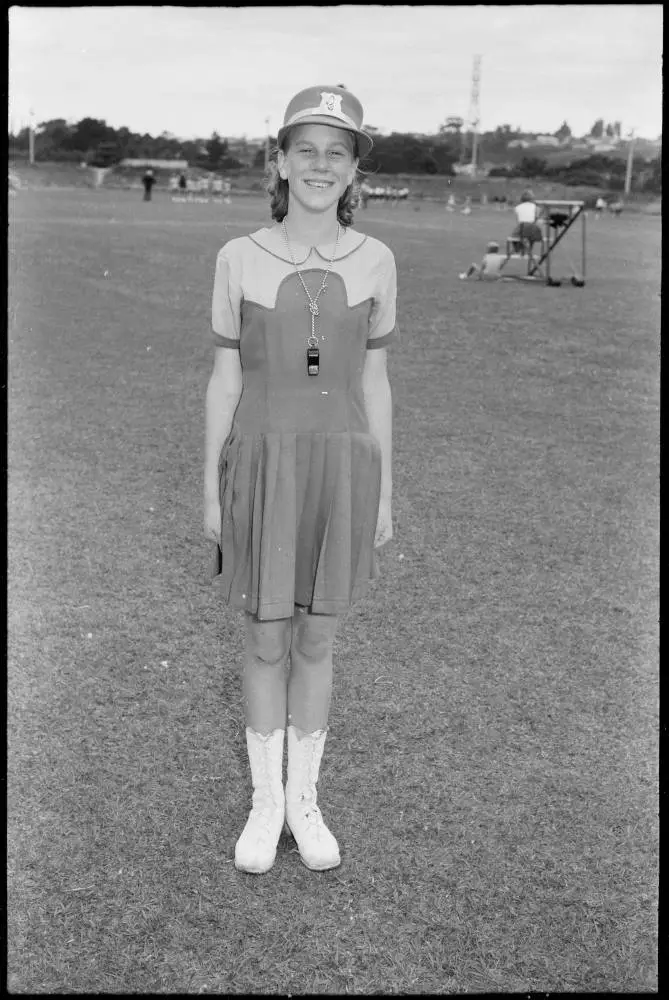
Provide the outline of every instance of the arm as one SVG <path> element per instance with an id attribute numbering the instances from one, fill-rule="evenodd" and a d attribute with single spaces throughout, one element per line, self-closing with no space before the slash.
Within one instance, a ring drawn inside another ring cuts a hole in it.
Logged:
<path id="1" fill-rule="evenodd" d="M 369 334 L 362 378 L 364 404 L 370 432 L 379 443 L 381 454 L 381 477 L 379 510 L 375 538 L 375 546 L 381 545 L 392 537 L 391 499 L 392 495 L 392 398 L 387 372 L 387 354 L 386 343 L 392 339 L 396 329 L 396 313 L 397 279 L 395 262 L 392 254 L 386 247 L 378 276 L 374 307 L 370 316 Z"/>
<path id="2" fill-rule="evenodd" d="M 365 408 L 371 434 L 375 437 L 380 446 L 382 459 L 381 486 L 381 501 L 390 504 L 392 492 L 392 399 L 390 386 L 387 374 L 387 352 L 385 348 L 367 350 L 362 380 Z"/>
<path id="3" fill-rule="evenodd" d="M 239 351 L 224 347 L 216 347 L 213 371 L 208 384 L 205 408 L 205 457 L 204 480 L 205 505 L 219 504 L 219 479 L 218 464 L 223 445 L 230 432 L 234 415 L 242 392 L 242 375 Z"/>
<path id="4" fill-rule="evenodd" d="M 204 498 L 206 536 L 220 541 L 219 459 L 223 445 L 230 432 L 234 416 L 242 391 L 242 370 L 239 350 L 241 289 L 235 268 L 231 266 L 228 252 L 225 247 L 218 253 L 212 300 L 212 325 L 215 347 L 214 366 L 206 392 L 205 415 Z"/>

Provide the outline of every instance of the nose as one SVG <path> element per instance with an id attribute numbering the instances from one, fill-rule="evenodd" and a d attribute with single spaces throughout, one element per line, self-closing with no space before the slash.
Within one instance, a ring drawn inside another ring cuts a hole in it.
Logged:
<path id="1" fill-rule="evenodd" d="M 327 151 L 316 151 L 314 161 L 314 167 L 319 170 L 327 170 L 328 168 Z"/>

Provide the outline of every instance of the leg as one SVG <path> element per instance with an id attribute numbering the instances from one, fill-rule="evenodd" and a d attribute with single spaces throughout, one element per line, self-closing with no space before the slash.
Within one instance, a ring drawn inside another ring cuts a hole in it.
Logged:
<path id="1" fill-rule="evenodd" d="M 290 674 L 288 684 L 288 722 L 302 732 L 309 733 L 327 728 L 333 677 L 332 647 L 338 622 L 337 616 L 309 614 L 305 609 L 296 609 L 293 621 Z"/>
<path id="2" fill-rule="evenodd" d="M 288 659 L 291 641 L 292 623 L 290 619 L 271 621 L 259 621 L 247 613 L 246 620 L 246 641 L 243 686 L 246 725 L 258 733 L 267 734 L 277 729 L 285 729 L 287 700 L 286 693 Z"/>
<path id="3" fill-rule="evenodd" d="M 528 273 L 534 263 L 533 243 L 529 239 L 526 242 L 526 251 L 528 259 Z"/>
<path id="4" fill-rule="evenodd" d="M 317 801 L 317 784 L 326 735 L 332 687 L 332 647 L 337 624 L 336 616 L 310 615 L 303 609 L 297 609 L 293 619 L 293 640 L 291 650 L 291 668 L 288 692 L 288 773 L 285 794 L 286 827 L 295 837 L 301 859 L 312 870 L 330 869 L 341 864 L 337 841 L 324 823 Z"/>
<path id="5" fill-rule="evenodd" d="M 246 615 L 246 650 L 243 679 L 246 722 L 246 740 L 253 786 L 252 808 L 243 831 L 235 846 L 235 865 L 239 870 L 258 874 L 266 872 L 272 867 L 285 817 L 285 799 L 283 785 L 283 758 L 286 706 L 286 672 L 292 627 L 291 619 L 263 622 Z"/>

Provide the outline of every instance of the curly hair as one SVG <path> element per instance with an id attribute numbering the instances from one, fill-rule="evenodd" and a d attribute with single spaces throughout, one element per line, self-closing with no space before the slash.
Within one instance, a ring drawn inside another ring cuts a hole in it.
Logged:
<path id="1" fill-rule="evenodd" d="M 277 222 L 282 222 L 288 211 L 289 191 L 289 185 L 287 181 L 280 177 L 277 162 L 277 155 L 280 147 L 277 146 L 272 152 L 268 164 L 266 186 L 266 190 L 270 197 L 270 206 L 272 219 Z M 346 227 L 351 226 L 353 222 L 353 214 L 360 202 L 360 189 L 356 171 L 356 176 L 353 181 L 346 189 L 340 198 L 337 207 L 337 219 L 341 226 Z M 354 142 L 353 156 L 358 159 L 358 146 L 357 137 L 353 134 Z M 281 148 L 286 152 L 290 131 L 285 138 Z"/>

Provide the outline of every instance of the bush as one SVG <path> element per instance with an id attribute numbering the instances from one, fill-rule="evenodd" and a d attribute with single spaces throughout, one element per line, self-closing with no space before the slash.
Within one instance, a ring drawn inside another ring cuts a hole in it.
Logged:
<path id="1" fill-rule="evenodd" d="M 565 184 L 572 186 L 603 187 L 607 187 L 607 179 L 595 170 L 582 169 L 578 170 L 568 169 L 561 178 Z"/>
<path id="2" fill-rule="evenodd" d="M 86 156 L 81 151 L 75 150 L 69 150 L 61 148 L 51 148 L 36 149 L 35 157 L 36 161 L 43 162 L 57 162 L 80 163 L 86 161 Z"/>
<path id="3" fill-rule="evenodd" d="M 221 158 L 219 165 L 219 170 L 224 171 L 237 170 L 243 167 L 243 164 L 236 158 L 229 156 L 225 156 Z"/>
<path id="4" fill-rule="evenodd" d="M 547 160 L 543 158 L 531 156 L 524 156 L 521 160 L 516 169 L 515 176 L 523 177 L 528 179 L 543 176 L 547 168 Z"/>

